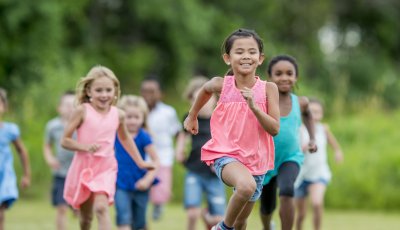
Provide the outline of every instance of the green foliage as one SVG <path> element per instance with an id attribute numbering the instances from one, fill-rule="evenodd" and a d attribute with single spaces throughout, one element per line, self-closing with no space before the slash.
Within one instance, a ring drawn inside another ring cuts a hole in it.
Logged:
<path id="1" fill-rule="evenodd" d="M 326 203 L 327 207 L 338 208 L 354 208 L 397 210 L 400 205 L 400 198 L 398 195 L 398 183 L 395 182 L 400 180 L 400 171 L 398 166 L 400 162 L 399 151 L 399 147 L 395 144 L 400 137 L 397 127 L 392 125 L 400 121 L 400 111 L 392 113 L 382 113 L 370 110 L 364 111 L 356 115 L 343 116 L 336 120 L 330 120 L 331 128 L 341 144 L 345 155 L 345 159 L 344 164 L 338 165 L 331 163 L 333 174 L 333 179 L 332 184 L 328 187 Z"/>

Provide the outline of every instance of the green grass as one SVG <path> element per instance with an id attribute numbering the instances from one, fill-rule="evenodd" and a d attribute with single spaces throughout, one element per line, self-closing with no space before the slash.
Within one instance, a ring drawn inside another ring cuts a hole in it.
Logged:
<path id="1" fill-rule="evenodd" d="M 400 213 L 371 212 L 357 211 L 352 211 L 330 210 L 325 213 L 323 224 L 323 230 L 370 230 L 393 229 L 398 229 L 400 225 Z M 11 209 L 6 212 L 5 229 L 10 230 L 55 230 L 54 220 L 55 216 L 55 211 L 47 201 L 41 200 L 19 200 Z M 181 205 L 177 204 L 167 205 L 163 218 L 158 222 L 150 222 L 149 227 L 153 230 L 184 230 L 186 222 L 185 213 Z M 261 230 L 260 223 L 258 217 L 258 209 L 256 207 L 250 217 L 248 228 L 250 230 Z M 69 216 L 69 230 L 78 230 L 78 221 L 71 213 Z M 305 229 L 311 229 L 311 216 L 309 215 L 306 221 Z M 275 223 L 279 224 L 278 214 L 275 212 Z M 114 220 L 114 208 L 111 206 L 112 219 Z M 204 230 L 205 228 L 199 223 L 197 229 Z M 94 225 L 92 229 L 97 229 L 95 220 Z"/>

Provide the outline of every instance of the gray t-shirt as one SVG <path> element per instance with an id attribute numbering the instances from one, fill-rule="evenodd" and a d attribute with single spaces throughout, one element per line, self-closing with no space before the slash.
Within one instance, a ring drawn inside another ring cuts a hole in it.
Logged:
<path id="1" fill-rule="evenodd" d="M 58 170 L 54 171 L 53 172 L 54 175 L 62 177 L 66 177 L 68 170 L 69 167 L 72 161 L 74 154 L 74 152 L 62 148 L 61 143 L 61 139 L 63 135 L 64 130 L 64 126 L 61 120 L 61 118 L 57 117 L 48 122 L 46 126 L 45 133 L 45 139 L 46 143 L 50 144 L 54 147 L 56 152 L 57 158 L 60 164 L 60 168 Z"/>

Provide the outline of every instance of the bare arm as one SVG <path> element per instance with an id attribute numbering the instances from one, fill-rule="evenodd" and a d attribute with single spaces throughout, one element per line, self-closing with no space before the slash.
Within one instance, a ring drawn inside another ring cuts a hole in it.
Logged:
<path id="1" fill-rule="evenodd" d="M 62 147 L 71 151 L 88 152 L 93 152 L 97 151 L 100 147 L 100 146 L 96 144 L 88 145 L 79 143 L 78 141 L 73 138 L 73 134 L 78 127 L 80 126 L 83 121 L 85 114 L 85 108 L 81 105 L 79 105 L 73 112 L 70 119 L 65 128 L 64 131 L 63 137 L 61 143 Z"/>
<path id="2" fill-rule="evenodd" d="M 53 153 L 52 144 L 47 142 L 46 141 L 43 145 L 43 153 L 46 163 L 54 170 L 55 170 L 59 169 L 60 165 L 59 161 L 58 160 L 54 155 Z"/>
<path id="3" fill-rule="evenodd" d="M 198 122 L 197 118 L 198 114 L 201 109 L 208 101 L 211 97 L 212 97 L 213 93 L 220 93 L 222 89 L 223 82 L 223 78 L 221 77 L 214 77 L 204 84 L 200 90 L 192 106 L 189 111 L 189 113 L 187 117 L 184 122 L 184 128 L 188 131 L 194 135 L 198 133 Z"/>
<path id="4" fill-rule="evenodd" d="M 20 140 L 19 138 L 14 141 L 13 142 L 15 148 L 20 158 L 22 166 L 23 172 L 23 176 L 21 180 L 21 184 L 22 188 L 25 188 L 29 186 L 30 185 L 31 177 L 31 170 L 29 160 L 29 156 L 27 151 L 21 139 Z"/>
<path id="5" fill-rule="evenodd" d="M 309 102 L 308 98 L 304 97 L 299 97 L 299 101 L 302 115 L 302 119 L 305 126 L 309 134 L 310 139 L 308 145 L 308 149 L 310 153 L 313 153 L 317 151 L 317 147 L 315 143 L 315 132 L 314 121 L 313 121 L 311 112 L 309 108 Z"/>
<path id="6" fill-rule="evenodd" d="M 268 102 L 268 114 L 263 111 L 254 103 L 252 90 L 246 87 L 241 91 L 241 93 L 248 105 L 255 115 L 257 119 L 265 131 L 274 136 L 278 134 L 280 126 L 280 122 L 279 99 L 279 95 L 278 90 L 276 84 L 267 81 L 266 86 L 266 95 Z"/>
<path id="7" fill-rule="evenodd" d="M 329 126 L 328 125 L 324 125 L 325 131 L 327 136 L 328 142 L 332 147 L 334 151 L 335 155 L 335 158 L 336 162 L 340 162 L 339 163 L 343 161 L 343 153 L 339 144 L 336 138 L 330 130 Z"/>
<path id="8" fill-rule="evenodd" d="M 143 191 L 149 189 L 149 188 L 152 184 L 155 178 L 157 173 L 157 169 L 159 165 L 159 159 L 155 149 L 154 144 L 151 144 L 145 147 L 146 154 L 147 153 L 150 157 L 151 161 L 153 162 L 155 166 L 155 170 L 148 170 L 144 177 L 139 180 L 136 184 L 136 188 Z"/>
<path id="9" fill-rule="evenodd" d="M 125 122 L 125 113 L 121 110 L 119 110 L 119 117 L 120 121 L 117 132 L 120 142 L 124 148 L 139 167 L 142 168 L 152 169 L 156 166 L 153 163 L 145 162 L 141 156 L 138 150 L 136 145 L 130 135 L 127 129 Z"/>
<path id="10" fill-rule="evenodd" d="M 178 134 L 176 142 L 176 150 L 175 148 L 176 156 L 176 160 L 181 163 L 185 162 L 186 159 L 185 152 L 186 145 L 190 136 L 189 134 L 184 131 L 182 131 L 178 133 Z"/>

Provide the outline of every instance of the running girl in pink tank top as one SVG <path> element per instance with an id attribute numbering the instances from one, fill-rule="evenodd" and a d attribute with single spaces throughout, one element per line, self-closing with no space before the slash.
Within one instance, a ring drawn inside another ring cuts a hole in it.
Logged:
<path id="1" fill-rule="evenodd" d="M 78 82 L 77 89 L 77 94 L 78 106 L 72 114 L 69 122 L 64 131 L 64 136 L 62 140 L 62 147 L 76 152 L 66 178 L 64 193 L 65 200 L 75 209 L 80 209 L 80 226 L 81 230 L 90 229 L 91 222 L 94 211 L 98 220 L 99 229 L 110 230 L 112 227 L 108 206 L 113 203 L 115 191 L 117 169 L 117 165 L 114 153 L 114 141 L 117 134 L 120 141 L 125 148 L 139 167 L 151 169 L 154 165 L 143 160 L 127 130 L 125 123 L 125 113 L 114 106 L 117 102 L 120 94 L 119 81 L 111 70 L 105 67 L 97 66 L 92 68 L 88 74 Z M 72 136 L 75 130 L 77 131 L 77 140 L 73 140 Z"/>
<path id="2" fill-rule="evenodd" d="M 219 95 L 218 103 L 211 117 L 211 139 L 202 147 L 201 159 L 214 167 L 217 175 L 227 186 L 234 187 L 235 191 L 229 201 L 224 220 L 211 228 L 216 230 L 225 229 L 246 229 L 246 222 L 256 201 L 260 197 L 264 175 L 269 170 L 274 168 L 274 145 L 272 137 L 279 132 L 279 120 L 278 91 L 275 84 L 260 80 L 256 75 L 256 69 L 264 60 L 262 39 L 253 31 L 244 29 L 239 29 L 227 37 L 223 45 L 223 59 L 226 64 L 232 66 L 227 77 L 215 77 L 204 84 L 190 110 L 184 124 L 185 129 L 196 135 L 198 131 L 198 122 L 197 117 L 198 113 L 214 93 Z"/>

